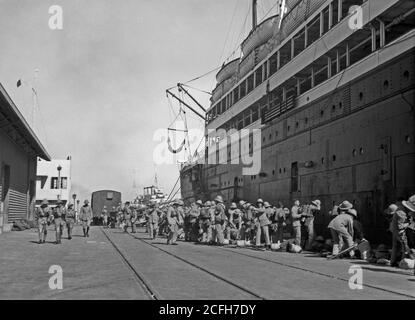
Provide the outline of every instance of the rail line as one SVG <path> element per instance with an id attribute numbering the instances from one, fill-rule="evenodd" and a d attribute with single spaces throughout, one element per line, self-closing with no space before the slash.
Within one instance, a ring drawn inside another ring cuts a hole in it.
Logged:
<path id="1" fill-rule="evenodd" d="M 150 299 L 155 300 L 159 300 L 162 298 L 151 286 L 145 279 L 144 276 L 139 273 L 129 261 L 125 256 L 120 249 L 102 228 L 100 226 L 100 229 L 108 240 L 111 245 L 112 245 L 123 261 L 133 274 L 136 281 L 144 290 L 147 295 L 148 295 Z"/>
<path id="2" fill-rule="evenodd" d="M 177 259 L 195 268 L 212 276 L 217 279 L 222 281 L 238 289 L 255 297 L 256 298 L 263 300 L 267 300 L 268 299 L 264 297 L 243 286 L 233 282 L 201 266 L 189 261 L 186 259 L 180 256 L 163 249 L 156 245 L 149 242 L 130 233 L 128 233 L 131 237 L 144 243 L 163 252 L 164 253 Z"/>
<path id="3" fill-rule="evenodd" d="M 344 278 L 316 271 L 288 264 L 269 259 L 251 255 L 242 252 L 238 252 L 234 250 L 230 250 L 230 248 L 222 247 L 218 247 L 219 249 L 236 254 L 252 258 L 258 260 L 260 260 L 268 262 L 286 267 L 307 272 L 318 275 L 333 279 L 340 280 L 340 281 L 349 282 L 349 279 Z M 365 286 L 376 290 L 380 290 L 385 292 L 394 294 L 406 297 L 413 299 L 415 298 L 415 296 L 387 289 L 373 285 L 365 284 Z"/>

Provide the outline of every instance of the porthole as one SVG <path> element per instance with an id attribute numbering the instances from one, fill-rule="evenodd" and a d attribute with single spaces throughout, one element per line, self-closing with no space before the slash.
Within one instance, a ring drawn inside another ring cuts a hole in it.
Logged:
<path id="1" fill-rule="evenodd" d="M 405 80 L 407 81 L 409 78 L 409 71 L 407 70 L 405 70 L 403 74 Z"/>
<path id="2" fill-rule="evenodd" d="M 339 103 L 339 107 L 341 110 L 342 106 L 342 102 Z"/>
<path id="3" fill-rule="evenodd" d="M 311 98 L 307 97 L 307 101 L 309 101 L 309 99 Z"/>
<path id="4" fill-rule="evenodd" d="M 273 170 L 272 173 L 272 175 L 275 175 L 275 170 Z"/>
<path id="5" fill-rule="evenodd" d="M 363 92 L 360 92 L 359 95 L 359 100 L 362 101 L 363 99 Z"/>
<path id="6" fill-rule="evenodd" d="M 287 129 L 287 131 L 290 131 L 290 126 L 288 126 Z"/>
<path id="7" fill-rule="evenodd" d="M 336 155 L 333 155 L 332 157 L 332 161 L 335 162 L 336 160 Z"/>
<path id="8" fill-rule="evenodd" d="M 280 167 L 279 171 L 280 175 L 282 173 L 282 169 Z"/>
<path id="9" fill-rule="evenodd" d="M 356 157 L 357 155 L 357 150 L 355 149 L 353 149 L 352 153 L 353 157 Z"/>
<path id="10" fill-rule="evenodd" d="M 325 160 L 325 158 L 323 156 L 321 159 L 321 163 L 324 164 Z"/>
<path id="11" fill-rule="evenodd" d="M 320 114 L 322 118 L 324 114 L 324 110 L 321 110 L 320 113 Z"/>
<path id="12" fill-rule="evenodd" d="M 272 138 L 272 134 L 269 134 L 269 140 L 273 139 Z"/>
<path id="13" fill-rule="evenodd" d="M 296 128 L 300 127 L 299 126 L 299 122 L 296 122 Z"/>
<path id="14" fill-rule="evenodd" d="M 306 116 L 305 120 L 305 124 L 308 124 L 308 118 Z"/>
<path id="15" fill-rule="evenodd" d="M 360 148 L 359 152 L 362 156 L 364 153 L 364 149 L 362 148 Z"/>
<path id="16" fill-rule="evenodd" d="M 332 112 L 334 112 L 336 108 L 336 106 L 334 104 L 332 107 Z"/>
<path id="17" fill-rule="evenodd" d="M 385 80 L 383 84 L 384 88 L 384 89 L 388 89 L 389 87 L 389 81 L 387 80 Z"/>
<path id="18" fill-rule="evenodd" d="M 278 131 L 275 132 L 276 138 L 278 135 Z"/>
<path id="19" fill-rule="evenodd" d="M 284 173 L 286 172 L 286 168 L 283 169 Z"/>
<path id="20" fill-rule="evenodd" d="M 405 138 L 406 143 L 410 144 L 412 141 L 412 140 L 411 136 L 407 135 Z"/>

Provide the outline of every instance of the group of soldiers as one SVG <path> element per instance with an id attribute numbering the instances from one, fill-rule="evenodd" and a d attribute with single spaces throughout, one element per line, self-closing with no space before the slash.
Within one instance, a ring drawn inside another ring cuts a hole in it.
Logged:
<path id="1" fill-rule="evenodd" d="M 56 244 L 61 244 L 62 240 L 63 230 L 66 226 L 67 230 L 68 240 L 72 240 L 72 232 L 76 219 L 76 213 L 73 204 L 68 204 L 66 208 L 62 201 L 58 200 L 55 207 L 52 208 L 49 204 L 48 200 L 44 199 L 41 204 L 36 210 L 36 215 L 38 227 L 39 239 L 39 244 L 42 244 L 46 242 L 47 232 L 47 226 L 53 224 L 55 227 Z M 79 219 L 82 222 L 84 237 L 89 237 L 89 231 L 93 215 L 91 207 L 88 200 L 85 200 L 83 205 L 80 210 Z"/>
<path id="2" fill-rule="evenodd" d="M 295 236 L 295 243 L 302 245 L 301 229 L 306 232 L 306 247 L 310 247 L 314 237 L 314 216 L 321 208 L 321 201 L 317 199 L 308 204 L 301 206 L 297 199 L 291 211 L 280 202 L 275 207 L 259 198 L 254 205 L 241 199 L 238 203 L 231 203 L 227 209 L 222 196 L 218 195 L 211 201 L 203 203 L 200 199 L 190 204 L 190 206 L 185 206 L 182 200 L 175 200 L 167 206 L 159 207 L 158 203 L 152 203 L 146 213 L 148 229 L 151 238 L 155 238 L 159 233 L 159 227 L 167 231 L 167 244 L 175 244 L 179 234 L 184 232 L 184 240 L 189 241 L 220 245 L 228 244 L 232 241 L 245 240 L 261 248 L 263 243 L 266 249 L 271 249 L 271 242 L 283 242 L 284 227 L 291 221 Z"/>

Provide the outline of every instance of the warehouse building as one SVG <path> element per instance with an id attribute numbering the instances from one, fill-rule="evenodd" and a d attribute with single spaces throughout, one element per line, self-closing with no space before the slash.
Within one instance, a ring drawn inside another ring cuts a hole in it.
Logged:
<path id="1" fill-rule="evenodd" d="M 11 223 L 16 220 L 23 219 L 33 219 L 36 191 L 36 181 L 37 161 L 38 157 L 48 161 L 51 159 L 49 155 L 16 106 L 2 85 L 0 83 L 0 232 L 6 231 L 10 230 Z"/>

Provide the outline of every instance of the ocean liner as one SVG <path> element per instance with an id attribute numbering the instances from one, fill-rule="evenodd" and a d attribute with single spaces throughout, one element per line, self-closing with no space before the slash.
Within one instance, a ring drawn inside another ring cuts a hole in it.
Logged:
<path id="1" fill-rule="evenodd" d="M 274 204 L 279 201 L 290 207 L 294 199 L 304 202 L 317 198 L 322 201 L 322 212 L 316 219 L 317 233 L 325 232 L 331 208 L 347 198 L 357 209 L 367 237 L 376 243 L 385 238 L 387 226 L 382 212 L 388 204 L 415 193 L 415 121 L 414 112 L 415 66 L 414 62 L 415 26 L 415 0 L 288 0 L 280 1 L 280 13 L 257 24 L 255 0 L 252 5 L 252 30 L 241 45 L 242 57 L 224 64 L 216 76 L 217 84 L 212 93 L 210 108 L 206 110 L 205 124 L 206 142 L 204 158 L 182 165 L 180 176 L 182 198 L 188 201 L 199 199 L 207 200 L 220 193 L 228 202 L 242 199 L 253 202 L 260 197 Z M 259 173 L 250 175 L 243 175 L 244 164 L 238 162 L 244 154 L 248 156 L 260 151 L 261 163 Z M 260 138 L 255 138 L 253 132 L 247 136 L 248 144 L 239 143 L 239 148 L 231 148 L 230 131 L 240 132 L 244 129 L 260 129 Z"/>

